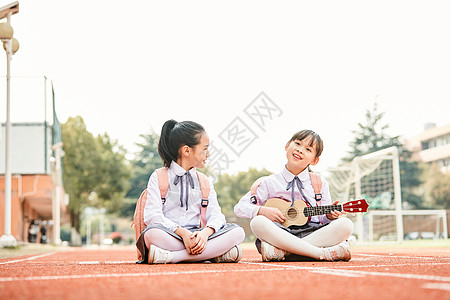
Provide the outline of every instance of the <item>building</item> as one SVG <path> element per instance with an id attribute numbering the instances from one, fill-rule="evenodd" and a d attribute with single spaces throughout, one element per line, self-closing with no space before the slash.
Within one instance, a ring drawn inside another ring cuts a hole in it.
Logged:
<path id="1" fill-rule="evenodd" d="M 425 125 L 425 130 L 417 136 L 410 138 L 405 141 L 405 147 L 413 152 L 413 157 L 418 160 L 429 163 L 437 163 L 443 172 L 450 172 L 450 124 L 443 126 L 437 126 L 433 123 L 429 123 Z"/>
<path id="2" fill-rule="evenodd" d="M 70 222 L 67 207 L 67 201 L 62 185 L 62 173 L 57 171 L 60 165 L 55 158 L 55 151 L 61 151 L 54 146 L 60 143 L 60 126 L 57 122 L 52 125 L 44 123 L 13 123 L 11 128 L 11 234 L 17 241 L 59 243 L 59 224 Z M 5 226 L 5 145 L 5 127 L 3 123 L 0 139 L 0 236 L 4 234 Z M 54 222 L 59 219 L 58 225 Z M 58 202 L 60 207 L 56 208 Z"/>

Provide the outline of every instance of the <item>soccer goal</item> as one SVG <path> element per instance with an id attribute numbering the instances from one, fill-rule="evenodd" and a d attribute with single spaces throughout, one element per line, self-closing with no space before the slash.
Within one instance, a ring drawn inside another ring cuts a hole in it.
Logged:
<path id="1" fill-rule="evenodd" d="M 328 170 L 327 180 L 330 185 L 330 191 L 333 199 L 343 203 L 353 199 L 365 198 L 370 205 L 368 212 L 364 214 L 348 215 L 355 223 L 355 232 L 359 241 L 370 240 L 395 240 L 399 242 L 403 241 L 405 233 L 432 233 L 434 238 L 440 237 L 447 238 L 447 223 L 445 210 L 404 210 L 402 204 L 398 147 L 394 146 L 358 157 L 340 167 Z M 417 231 L 413 228 L 417 223 L 430 225 L 421 227 Z M 418 238 L 426 238 L 420 235 L 419 234 Z M 407 237 L 414 238 L 414 236 L 407 235 Z"/>

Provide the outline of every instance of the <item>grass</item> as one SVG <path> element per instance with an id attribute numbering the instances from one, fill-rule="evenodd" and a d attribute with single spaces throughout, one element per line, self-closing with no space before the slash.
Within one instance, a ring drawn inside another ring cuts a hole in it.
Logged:
<path id="1" fill-rule="evenodd" d="M 59 250 L 63 247 L 59 246 L 56 246 L 44 244 L 26 243 L 20 243 L 15 247 L 0 248 L 0 259 L 30 255 L 39 254 L 54 251 Z"/>

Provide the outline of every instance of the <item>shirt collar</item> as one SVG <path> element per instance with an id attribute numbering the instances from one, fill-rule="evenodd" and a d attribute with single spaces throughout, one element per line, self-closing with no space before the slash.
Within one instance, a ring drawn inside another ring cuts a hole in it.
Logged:
<path id="1" fill-rule="evenodd" d="M 174 161 L 172 161 L 169 168 L 175 175 L 179 176 L 183 176 L 186 172 L 186 170 Z M 195 175 L 196 168 L 191 168 L 189 171 L 189 172 L 192 176 Z"/>
<path id="2" fill-rule="evenodd" d="M 285 166 L 282 171 L 282 175 L 286 182 L 289 182 L 293 180 L 295 176 L 297 176 L 301 181 L 306 182 L 309 177 L 309 173 L 308 168 L 305 168 L 301 173 L 297 175 L 292 174 L 291 172 L 287 170 L 286 166 Z"/>

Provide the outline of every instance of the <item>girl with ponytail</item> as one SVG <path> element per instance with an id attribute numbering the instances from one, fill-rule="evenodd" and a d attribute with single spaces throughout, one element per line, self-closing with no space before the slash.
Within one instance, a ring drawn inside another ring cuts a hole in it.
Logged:
<path id="1" fill-rule="evenodd" d="M 236 224 L 226 223 L 225 218 L 218 203 L 216 193 L 211 182 L 209 182 L 210 189 L 204 227 L 199 226 L 202 202 L 202 194 L 199 177 L 204 174 L 198 174 L 195 168 L 203 168 L 209 156 L 208 148 L 209 144 L 209 138 L 205 130 L 200 124 L 190 121 L 177 122 L 173 120 L 167 120 L 163 125 L 158 146 L 158 152 L 167 171 L 169 187 L 165 200 L 162 201 L 158 178 L 156 171 L 151 175 L 147 186 L 148 196 L 144 211 L 144 221 L 147 226 L 138 242 L 145 242 L 145 246 L 148 250 L 146 259 L 149 264 L 205 261 L 209 260 L 213 262 L 238 262 L 242 256 L 242 251 L 240 244 L 244 239 L 245 235 L 244 230 Z"/>

